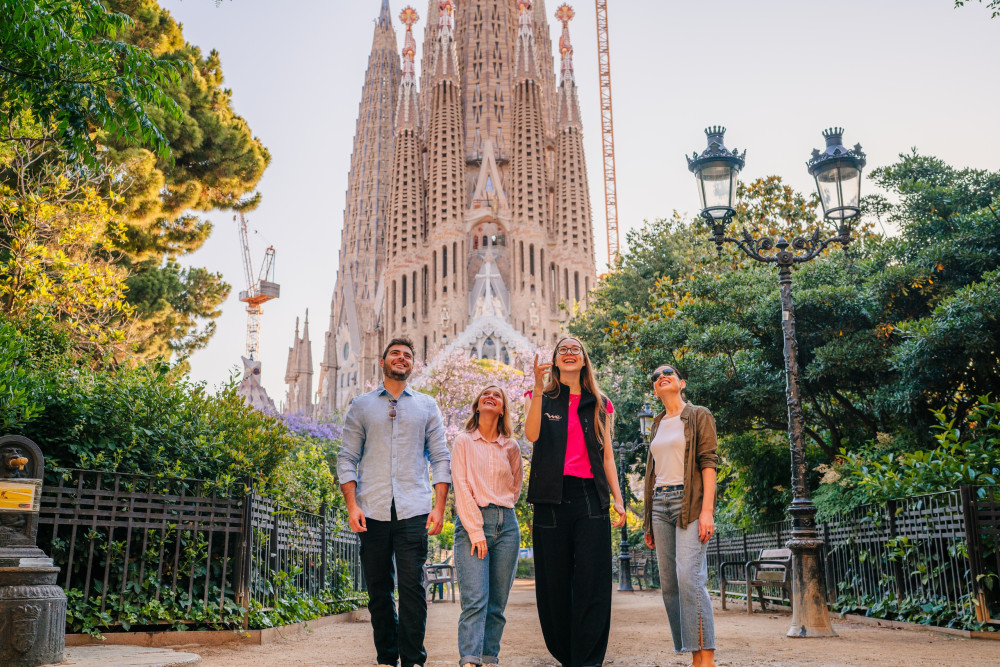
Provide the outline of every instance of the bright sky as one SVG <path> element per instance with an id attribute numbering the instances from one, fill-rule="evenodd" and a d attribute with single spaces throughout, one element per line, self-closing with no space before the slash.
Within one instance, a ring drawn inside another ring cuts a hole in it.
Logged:
<path id="1" fill-rule="evenodd" d="M 844 144 L 862 143 L 870 167 L 888 164 L 912 146 L 956 165 L 997 170 L 1000 142 L 996 121 L 1000 100 L 995 71 L 1000 58 L 1000 21 L 978 4 L 954 10 L 952 0 L 843 0 L 838 3 L 798 0 L 714 0 L 710 3 L 673 0 L 608 0 L 619 212 L 622 244 L 625 230 L 674 211 L 696 212 L 699 200 L 683 155 L 705 149 L 704 127 L 717 124 L 727 126 L 726 145 L 747 150 L 746 180 L 777 173 L 801 192 L 814 188 L 804 164 L 813 149 L 823 147 L 822 130 L 834 124 L 845 128 Z M 309 309 L 316 385 L 334 285 L 350 157 L 364 74 L 381 0 L 347 0 L 277 3 L 272 0 L 234 0 L 217 6 L 210 0 L 159 0 L 183 24 L 185 38 L 204 50 L 218 49 L 235 107 L 271 151 L 272 161 L 259 185 L 264 203 L 249 216 L 255 273 L 269 244 L 276 247 L 276 277 L 282 297 L 265 305 L 260 342 L 264 385 L 277 404 L 285 398 L 284 371 L 296 319 Z M 211 344 L 191 357 L 192 377 L 217 387 L 238 366 L 245 351 L 246 313 L 236 294 L 244 288 L 238 237 L 231 213 L 210 213 L 216 228 L 207 243 L 184 263 L 221 272 L 233 286 Z M 577 0 L 571 30 L 583 117 L 599 265 L 607 258 L 594 4 Z M 422 19 L 415 28 L 419 52 L 427 2 L 413 2 Z M 403 1 L 389 0 L 396 30 Z M 560 25 L 550 17 L 553 47 L 557 46 Z M 547 1 L 546 14 L 552 17 L 560 2 Z"/>

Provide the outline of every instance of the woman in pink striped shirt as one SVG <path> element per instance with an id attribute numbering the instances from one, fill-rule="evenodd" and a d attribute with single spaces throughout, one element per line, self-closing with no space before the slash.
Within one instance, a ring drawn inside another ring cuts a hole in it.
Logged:
<path id="1" fill-rule="evenodd" d="M 460 664 L 464 666 L 497 664 L 501 637 L 505 623 L 504 612 L 516 570 L 520 540 L 519 525 L 513 508 L 521 493 L 523 468 L 519 444 L 512 438 L 511 413 L 507 396 L 501 387 L 490 385 L 483 389 L 472 403 L 473 413 L 453 445 L 451 466 L 458 518 L 455 531 L 455 558 L 462 608 L 458 630 Z"/>

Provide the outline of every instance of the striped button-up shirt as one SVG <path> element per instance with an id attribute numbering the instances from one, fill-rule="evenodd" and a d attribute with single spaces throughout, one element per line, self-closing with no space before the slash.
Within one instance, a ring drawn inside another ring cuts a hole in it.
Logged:
<path id="1" fill-rule="evenodd" d="M 456 512 L 473 543 L 485 540 L 482 514 L 479 508 L 492 504 L 513 509 L 519 497 L 523 478 L 523 465 L 520 449 L 516 440 L 500 435 L 494 440 L 487 440 L 478 430 L 471 432 L 463 432 L 455 440 L 452 453 L 452 474 L 454 482 Z"/>
<path id="2" fill-rule="evenodd" d="M 381 383 L 376 389 L 356 398 L 347 412 L 337 464 L 337 472 L 340 484 L 357 482 L 356 499 L 365 517 L 380 521 L 390 521 L 393 502 L 399 520 L 430 513 L 433 497 L 428 471 L 429 464 L 434 484 L 451 482 L 450 460 L 441 413 L 434 398 L 405 387 L 397 402 L 394 419 L 389 415 L 392 396 Z"/>

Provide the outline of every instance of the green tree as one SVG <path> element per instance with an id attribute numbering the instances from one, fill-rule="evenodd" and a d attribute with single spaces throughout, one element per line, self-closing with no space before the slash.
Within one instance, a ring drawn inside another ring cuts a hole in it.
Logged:
<path id="1" fill-rule="evenodd" d="M 15 146 L 46 144 L 45 153 L 35 157 L 51 171 L 65 170 L 80 175 L 79 161 L 87 161 L 85 179 L 96 187 L 96 196 L 115 201 L 114 213 L 118 226 L 101 241 L 111 243 L 107 254 L 116 268 L 128 274 L 126 301 L 136 322 L 124 317 L 118 325 L 130 331 L 136 359 L 182 357 L 205 345 L 214 331 L 213 321 L 230 289 L 220 274 L 201 268 L 181 271 L 177 259 L 200 248 L 213 229 L 198 213 L 215 209 L 250 209 L 260 200 L 254 190 L 271 156 L 232 107 L 230 90 L 224 88 L 219 56 L 214 50 L 206 56 L 184 41 L 180 26 L 153 0 L 49 0 L 28 3 L 0 0 L 0 14 L 14 18 L 0 28 L 0 168 L 14 160 Z M 53 150 L 49 142 L 57 142 L 63 150 Z"/>
<path id="2" fill-rule="evenodd" d="M 977 394 L 996 393 L 1000 386 L 996 353 L 996 271 L 1000 266 L 1000 219 L 995 212 L 1000 173 L 954 169 L 939 160 L 914 153 L 871 176 L 897 199 L 869 201 L 866 207 L 900 226 L 900 237 L 884 238 L 871 234 L 868 222 L 859 227 L 859 240 L 846 251 L 835 250 L 795 269 L 793 281 L 808 457 L 817 463 L 831 463 L 842 449 L 857 451 L 887 432 L 896 450 L 906 451 L 931 446 L 932 408 L 938 408 L 961 429 Z M 646 374 L 658 364 L 672 361 L 688 373 L 689 398 L 714 410 L 722 436 L 732 498 L 738 498 L 749 516 L 772 517 L 781 510 L 789 476 L 787 464 L 779 465 L 787 423 L 779 300 L 775 267 L 731 259 L 737 252 L 729 247 L 721 260 L 705 260 L 664 270 L 645 248 L 663 234 L 663 222 L 639 231 L 646 240 L 624 256 L 621 266 L 639 263 L 644 270 L 623 271 L 600 284 L 591 309 L 570 327 L 602 353 L 603 370 L 622 394 L 612 394 L 618 403 L 636 407 L 648 394 Z M 740 189 L 749 228 L 791 236 L 810 229 L 811 208 L 802 198 L 779 215 L 768 213 L 795 199 L 765 179 Z M 612 288 L 631 300 L 629 313 L 605 297 Z M 775 225 L 790 212 L 798 216 L 783 231 Z M 704 231 L 679 226 L 675 232 L 680 238 Z M 676 256 L 668 243 L 664 256 Z"/>
<path id="3" fill-rule="evenodd" d="M 49 159 L 45 140 L 26 140 L 12 145 L 6 166 L 0 165 L 0 311 L 20 321 L 41 317 L 54 317 L 72 332 L 76 349 L 96 357 L 122 350 L 126 342 L 126 327 L 133 310 L 125 301 L 127 271 L 115 261 L 114 242 L 122 232 L 121 220 L 115 209 L 121 199 L 100 191 L 101 173 L 96 170 L 68 170 L 57 161 Z"/>
<path id="4" fill-rule="evenodd" d="M 70 160 L 94 160 L 99 142 L 91 135 L 94 126 L 123 144 L 148 145 L 162 157 L 168 156 L 168 140 L 148 110 L 155 109 L 161 117 L 179 118 L 179 108 L 163 87 L 178 80 L 179 63 L 158 59 L 149 50 L 130 44 L 121 38 L 132 24 L 130 17 L 97 0 L 0 0 L 0 96 L 0 141 L 9 142 L 36 136 L 22 133 L 24 119 L 34 120 L 61 143 Z"/>
<path id="5" fill-rule="evenodd" d="M 130 186 L 124 193 L 125 232 L 118 247 L 130 272 L 128 300 L 137 310 L 138 357 L 147 358 L 176 354 L 183 356 L 205 345 L 214 331 L 213 320 L 230 289 L 220 274 L 204 269 L 180 270 L 176 260 L 202 247 L 213 227 L 197 213 L 217 209 L 251 209 L 260 199 L 253 191 L 271 158 L 269 153 L 244 120 L 232 108 L 231 91 L 225 89 L 219 54 L 212 50 L 206 57 L 198 48 L 184 42 L 180 25 L 153 0 L 109 0 L 110 6 L 134 18 L 125 40 L 176 66 L 183 74 L 164 88 L 181 112 L 172 116 L 148 109 L 170 145 L 170 159 L 165 159 L 144 147 L 130 144 L 110 135 L 102 136 L 112 162 Z"/>

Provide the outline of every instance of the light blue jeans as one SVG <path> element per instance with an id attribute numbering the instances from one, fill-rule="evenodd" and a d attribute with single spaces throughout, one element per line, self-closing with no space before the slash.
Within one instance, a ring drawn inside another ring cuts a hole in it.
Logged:
<path id="1" fill-rule="evenodd" d="M 456 519 L 455 538 L 455 560 L 462 607 L 458 628 L 459 664 L 497 664 L 501 638 L 505 623 L 504 612 L 515 575 L 520 544 L 519 526 L 513 509 L 491 505 L 481 508 L 488 552 L 484 560 L 471 553 L 472 542 L 460 519 Z"/>
<path id="2" fill-rule="evenodd" d="M 714 621 L 711 603 L 707 589 L 707 544 L 698 540 L 699 521 L 694 519 L 684 530 L 677 526 L 684 489 L 664 491 L 659 489 L 654 492 L 652 515 L 652 526 L 661 584 L 661 591 L 671 630 L 675 652 L 690 652 L 715 648 Z"/>

